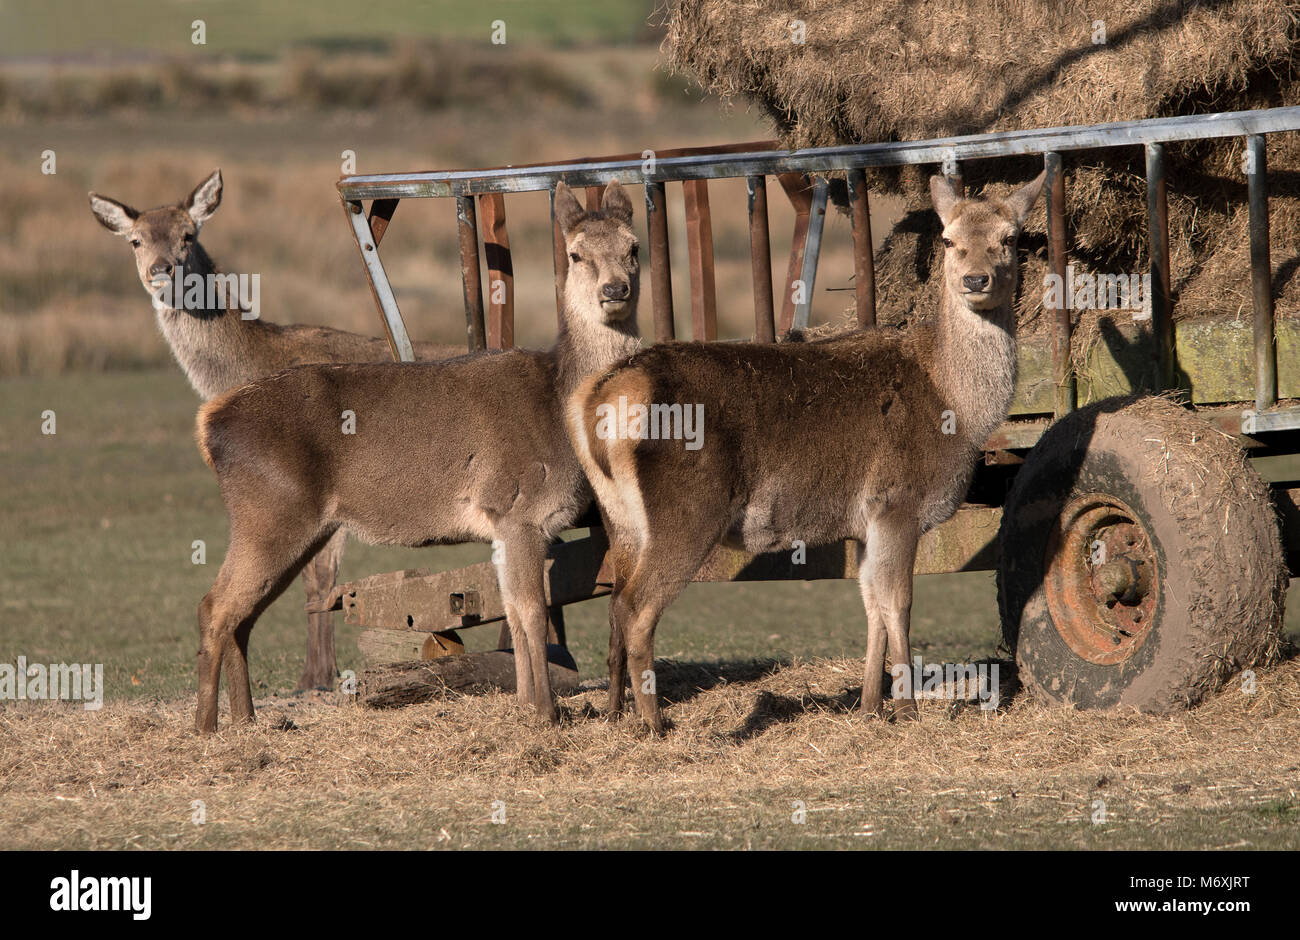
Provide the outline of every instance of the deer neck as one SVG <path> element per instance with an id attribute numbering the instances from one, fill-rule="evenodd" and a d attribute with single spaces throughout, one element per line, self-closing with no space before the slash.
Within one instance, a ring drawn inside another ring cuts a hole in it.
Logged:
<path id="1" fill-rule="evenodd" d="M 1017 372 L 1017 348 L 1014 311 L 1009 301 L 994 310 L 976 312 L 945 290 L 941 303 L 936 342 L 934 380 L 957 419 L 957 433 L 968 439 L 972 446 L 979 447 L 1006 417 L 1012 400 Z"/>
<path id="2" fill-rule="evenodd" d="M 595 318 L 575 311 L 573 303 L 566 298 L 565 310 L 554 350 L 557 366 L 560 401 L 566 400 L 585 378 L 608 369 L 639 349 L 641 345 L 635 305 L 629 314 L 620 321 L 610 324 L 597 322 Z"/>
<path id="3" fill-rule="evenodd" d="M 237 305 L 228 304 L 228 309 L 192 309 L 156 304 L 158 325 L 174 356 L 198 394 L 206 400 L 258 377 L 258 369 L 253 357 L 257 344 L 249 339 L 249 334 L 262 325 L 256 320 L 243 320 Z M 206 279 L 208 275 L 221 273 L 200 244 L 196 241 L 183 268 L 185 279 L 196 274 Z M 169 289 L 163 299 L 168 303 L 174 301 L 175 294 Z"/>

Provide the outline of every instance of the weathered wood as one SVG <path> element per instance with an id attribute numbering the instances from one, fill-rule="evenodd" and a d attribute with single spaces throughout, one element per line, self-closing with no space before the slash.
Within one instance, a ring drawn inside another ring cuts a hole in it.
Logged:
<path id="1" fill-rule="evenodd" d="M 1176 321 L 1175 330 L 1180 384 L 1190 389 L 1192 401 L 1199 405 L 1233 402 L 1254 403 L 1255 395 L 1252 322 L 1229 313 L 1221 316 Z M 1103 319 L 1098 338 L 1088 349 L 1077 378 L 1080 403 L 1133 392 L 1150 376 L 1151 363 L 1156 354 L 1150 332 L 1133 320 L 1131 312 L 1115 311 L 1113 316 Z M 1022 337 L 1018 351 L 1019 371 L 1011 415 L 1051 414 L 1055 407 L 1050 336 Z M 1300 320 L 1290 316 L 1276 317 L 1277 378 L 1280 398 L 1300 397 Z"/>
<path id="2" fill-rule="evenodd" d="M 419 569 L 376 575 L 336 587 L 346 622 L 364 627 L 408 631 L 442 631 L 504 620 L 505 614 L 495 564 L 485 562 L 446 572 L 434 573 Z M 608 545 L 602 529 L 595 527 L 588 538 L 558 543 L 549 548 L 545 577 L 546 601 L 552 607 L 610 593 L 609 584 L 596 582 Z"/>
<path id="3" fill-rule="evenodd" d="M 464 644 L 455 632 L 428 633 L 421 631 L 370 629 L 362 632 L 358 638 L 358 646 L 364 661 L 369 665 L 414 660 L 426 661 L 452 655 L 464 654 Z"/>
<path id="4" fill-rule="evenodd" d="M 358 686 L 359 699 L 365 705 L 376 708 L 394 707 L 430 701 L 455 693 L 468 694 L 485 691 L 515 692 L 515 665 L 512 651 L 494 650 L 423 661 L 416 660 L 389 664 L 363 670 Z M 556 695 L 571 694 L 577 687 L 578 673 L 571 657 L 563 647 L 548 646 L 550 680 Z"/>

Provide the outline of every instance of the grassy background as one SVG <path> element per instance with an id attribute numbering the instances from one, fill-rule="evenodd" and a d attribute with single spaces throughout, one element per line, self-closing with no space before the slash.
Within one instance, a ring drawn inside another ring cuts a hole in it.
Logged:
<path id="1" fill-rule="evenodd" d="M 116 0 L 110 4 L 91 0 L 6 0 L 0 13 L 6 28 L 0 32 L 0 56 L 90 56 L 134 51 L 150 55 L 203 52 L 252 58 L 276 56 L 286 45 L 315 45 L 325 48 L 381 48 L 395 36 L 427 36 L 488 41 L 495 19 L 507 23 L 506 42 L 529 42 L 560 46 L 593 42 L 612 43 L 644 41 L 656 34 L 647 22 L 656 6 L 651 0 L 602 0 L 592 3 L 576 3 L 571 0 L 499 0 L 487 4 L 473 0 L 370 0 L 364 5 L 297 0 L 264 3 L 259 0 L 211 0 L 199 3 L 184 0 Z M 206 45 L 193 45 L 191 23 L 198 18 L 206 22 Z"/>

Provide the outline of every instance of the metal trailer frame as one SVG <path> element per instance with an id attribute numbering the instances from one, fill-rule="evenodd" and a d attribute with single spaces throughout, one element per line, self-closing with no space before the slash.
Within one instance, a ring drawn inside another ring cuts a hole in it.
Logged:
<path id="1" fill-rule="evenodd" d="M 503 197 L 510 192 L 550 191 L 559 180 L 586 191 L 588 206 L 597 206 L 605 183 L 645 186 L 655 341 L 675 339 L 666 211 L 667 183 L 682 183 L 686 212 L 693 339 L 717 339 L 708 180 L 744 178 L 747 184 L 753 278 L 755 340 L 768 342 L 808 323 L 828 196 L 828 173 L 845 175 L 852 228 L 857 320 L 863 326 L 875 325 L 876 301 L 866 168 L 938 163 L 960 188 L 962 161 L 1041 154 L 1046 172 L 1049 271 L 1065 276 L 1067 257 L 1063 152 L 1139 146 L 1145 150 L 1152 316 L 1140 329 L 1154 392 L 1175 387 L 1178 348 L 1173 320 L 1164 147 L 1171 142 L 1243 137 L 1247 155 L 1251 277 L 1253 409 L 1227 405 L 1199 412 L 1238 439 L 1252 456 L 1300 453 L 1300 406 L 1278 406 L 1277 327 L 1273 307 L 1269 241 L 1266 134 L 1300 130 L 1300 106 L 1249 111 L 974 135 L 932 140 L 782 151 L 775 142 L 653 152 L 489 169 L 348 176 L 337 186 L 395 359 L 414 359 L 407 331 L 378 253 L 401 198 L 455 198 L 469 349 L 510 347 L 513 342 L 513 279 Z M 448 572 L 408 571 L 374 576 L 336 588 L 331 607 L 344 610 L 349 621 L 372 629 L 361 640 L 371 660 L 418 659 L 429 633 L 505 619 L 494 569 L 486 563 Z M 1050 310 L 1050 390 L 1037 407 L 1004 423 L 985 445 L 985 465 L 1011 471 L 1051 423 L 1076 409 L 1078 394 L 1072 359 L 1069 304 Z M 925 535 L 917 557 L 916 574 L 994 568 L 1002 490 L 981 504 L 965 503 L 952 519 Z M 855 554 L 847 543 L 810 548 L 805 563 L 794 565 L 788 552 L 756 556 L 720 546 L 710 555 L 695 581 L 856 578 Z M 611 580 L 598 518 L 593 513 L 578 525 L 593 525 L 590 537 L 554 546 L 546 580 L 557 642 L 563 644 L 562 605 L 610 593 Z M 766 177 L 775 175 L 797 213 L 781 316 L 777 320 L 771 282 Z M 1293 572 L 1300 570 L 1300 490 L 1274 483 Z M 481 236 L 490 282 L 504 282 L 504 297 L 492 297 L 485 316 L 478 249 Z M 553 229 L 557 308 L 560 303 L 568 259 L 557 225 Z M 802 302 L 793 300 L 795 280 L 803 280 Z M 407 631 L 404 644 L 392 631 Z"/>

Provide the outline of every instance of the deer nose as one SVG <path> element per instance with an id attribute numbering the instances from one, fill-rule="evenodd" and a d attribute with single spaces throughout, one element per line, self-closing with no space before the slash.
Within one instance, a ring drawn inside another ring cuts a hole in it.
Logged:
<path id="1" fill-rule="evenodd" d="M 150 276 L 156 278 L 170 275 L 172 266 L 168 263 L 160 262 L 152 265 L 149 270 Z"/>
<path id="2" fill-rule="evenodd" d="M 602 286 L 602 293 L 607 300 L 613 301 L 626 300 L 630 292 L 630 287 L 628 283 L 624 282 L 611 282 Z"/>
<path id="3" fill-rule="evenodd" d="M 989 275 L 967 275 L 962 277 L 962 283 L 964 288 L 969 291 L 981 292 L 987 289 L 990 279 Z"/>

